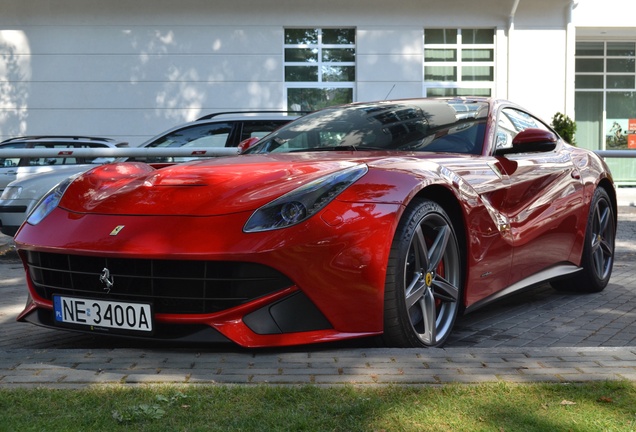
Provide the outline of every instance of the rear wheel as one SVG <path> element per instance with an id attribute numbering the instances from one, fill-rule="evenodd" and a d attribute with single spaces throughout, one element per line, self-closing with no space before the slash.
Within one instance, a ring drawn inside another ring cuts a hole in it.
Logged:
<path id="1" fill-rule="evenodd" d="M 384 333 L 383 338 L 385 343 L 392 346 L 411 347 L 432 347 L 441 346 L 450 334 L 459 310 L 461 302 L 462 267 L 460 249 L 452 222 L 441 206 L 433 201 L 422 199 L 415 201 L 407 208 L 399 225 L 393 242 L 388 264 L 385 288 Z"/>
<path id="2" fill-rule="evenodd" d="M 591 205 L 586 228 L 585 241 L 581 262 L 582 271 L 572 278 L 552 282 L 552 286 L 558 291 L 590 293 L 602 291 L 608 284 L 613 269 L 616 230 L 614 210 L 610 199 L 606 191 L 602 188 L 598 188 L 594 194 Z"/>

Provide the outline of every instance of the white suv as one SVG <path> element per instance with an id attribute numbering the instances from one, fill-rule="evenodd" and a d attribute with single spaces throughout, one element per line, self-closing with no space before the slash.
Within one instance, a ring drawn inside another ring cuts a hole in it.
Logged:
<path id="1" fill-rule="evenodd" d="M 156 148 L 185 147 L 215 148 L 226 147 L 236 147 L 243 141 L 250 138 L 261 138 L 298 117 L 298 113 L 282 111 L 236 111 L 234 112 L 218 112 L 201 117 L 195 121 L 180 125 L 164 132 L 139 145 L 139 147 Z M 181 162 L 193 158 L 151 158 L 145 159 L 135 158 L 147 162 Z"/>

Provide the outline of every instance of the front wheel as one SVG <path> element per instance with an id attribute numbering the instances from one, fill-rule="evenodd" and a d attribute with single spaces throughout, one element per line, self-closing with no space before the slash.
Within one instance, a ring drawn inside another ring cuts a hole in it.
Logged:
<path id="1" fill-rule="evenodd" d="M 391 346 L 410 347 L 434 347 L 441 346 L 449 336 L 460 308 L 462 293 L 462 263 L 459 245 L 452 222 L 442 207 L 433 201 L 422 199 L 413 201 L 406 210 L 400 222 L 393 241 L 389 259 L 385 286 L 384 343 Z"/>
<path id="2" fill-rule="evenodd" d="M 574 278 L 554 281 L 552 285 L 557 291 L 572 292 L 592 293 L 602 291 L 608 284 L 613 268 L 615 244 L 616 230 L 614 209 L 608 194 L 603 188 L 598 188 L 593 196 L 586 226 L 585 241 L 581 261 L 581 270 Z"/>

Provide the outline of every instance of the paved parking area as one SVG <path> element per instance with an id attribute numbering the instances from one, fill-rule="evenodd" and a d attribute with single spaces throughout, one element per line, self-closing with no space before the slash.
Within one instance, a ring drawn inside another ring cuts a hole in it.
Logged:
<path id="1" fill-rule="evenodd" d="M 600 294 L 576 295 L 557 293 L 547 285 L 510 298 L 461 318 L 444 349 L 388 349 L 375 347 L 371 341 L 365 340 L 316 346 L 269 350 L 245 350 L 231 345 L 213 346 L 186 346 L 120 341 L 45 329 L 14 321 L 26 301 L 22 265 L 8 253 L 0 259 L 0 388 L 44 386 L 59 388 L 74 388 L 92 385 L 142 385 L 159 383 L 196 384 L 234 383 L 311 384 L 319 385 L 438 384 L 453 382 L 488 382 L 499 381 L 522 382 L 574 382 L 592 380 L 623 379 L 636 381 L 636 271 L 634 265 L 636 254 L 636 207 L 622 206 L 619 212 L 619 228 L 613 276 L 607 288 Z"/>

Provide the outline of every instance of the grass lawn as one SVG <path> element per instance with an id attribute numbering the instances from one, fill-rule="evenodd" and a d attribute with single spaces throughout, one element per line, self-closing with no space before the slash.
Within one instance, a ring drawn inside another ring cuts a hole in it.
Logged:
<path id="1" fill-rule="evenodd" d="M 594 382 L 582 384 L 519 384 L 447 385 L 439 387 L 334 387 L 220 386 L 100 387 L 78 390 L 24 389 L 0 390 L 0 431 L 114 431 L 131 429 L 137 431 L 439 431 L 636 431 L 636 384 L 629 382 Z"/>

